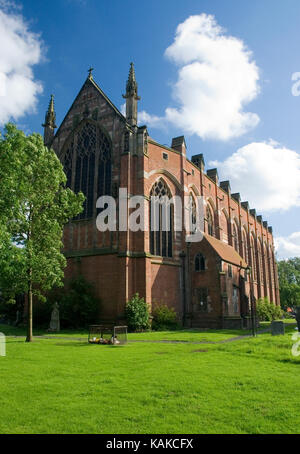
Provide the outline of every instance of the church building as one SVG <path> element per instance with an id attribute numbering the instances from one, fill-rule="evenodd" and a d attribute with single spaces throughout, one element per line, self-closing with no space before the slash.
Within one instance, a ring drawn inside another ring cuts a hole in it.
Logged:
<path id="1" fill-rule="evenodd" d="M 250 327 L 251 310 L 257 299 L 266 296 L 274 304 L 279 305 L 279 289 L 272 228 L 246 201 L 242 201 L 239 193 L 231 193 L 230 181 L 219 181 L 217 169 L 205 169 L 204 154 L 195 154 L 188 160 L 184 136 L 172 138 L 170 146 L 161 145 L 148 135 L 147 126 L 138 126 L 138 88 L 133 64 L 131 64 L 124 97 L 126 101 L 126 117 L 121 113 L 105 94 L 94 80 L 92 69 L 57 131 L 55 121 L 54 100 L 52 95 L 44 124 L 44 141 L 47 146 L 53 148 L 63 165 L 67 178 L 67 185 L 76 192 L 82 191 L 85 195 L 84 210 L 64 228 L 63 242 L 67 265 L 65 272 L 65 281 L 82 274 L 93 286 L 99 299 L 99 322 L 109 321 L 119 323 L 123 320 L 126 302 L 137 292 L 145 299 L 151 308 L 163 303 L 174 309 L 183 325 L 189 327 L 216 328 L 235 328 Z M 186 242 L 186 230 L 175 231 L 173 217 L 169 231 L 134 231 L 119 229 L 118 220 L 116 230 L 102 232 L 97 229 L 96 220 L 99 210 L 96 206 L 97 199 L 103 195 L 112 195 L 117 203 L 117 213 L 120 207 L 119 188 L 126 188 L 128 195 L 126 202 L 128 213 L 132 211 L 129 200 L 136 195 L 143 196 L 150 220 L 151 212 L 150 196 L 190 198 L 191 206 L 195 213 L 199 197 L 204 199 L 203 222 L 203 239 L 197 242 Z"/>

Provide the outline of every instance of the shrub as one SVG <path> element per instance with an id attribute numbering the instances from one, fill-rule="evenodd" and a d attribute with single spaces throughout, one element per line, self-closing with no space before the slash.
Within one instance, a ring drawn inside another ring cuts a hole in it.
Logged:
<path id="1" fill-rule="evenodd" d="M 273 303 L 269 301 L 267 297 L 263 298 L 261 298 L 257 301 L 256 305 L 256 309 L 257 315 L 260 321 L 271 321 L 277 319 L 282 318 L 283 313 L 281 308 Z"/>
<path id="2" fill-rule="evenodd" d="M 49 294 L 47 298 L 47 302 L 44 307 L 43 316 L 39 318 L 39 323 L 43 325 L 46 320 L 47 326 L 49 323 L 54 303 L 57 302 L 59 306 L 61 328 L 83 328 L 98 321 L 99 301 L 95 296 L 93 286 L 83 276 L 79 276 L 69 281 L 63 289 L 53 289 Z"/>
<path id="3" fill-rule="evenodd" d="M 17 295 L 13 298 L 14 297 L 2 298 L 0 296 L 0 318 L 3 322 L 11 324 L 14 324 L 16 320 L 17 312 L 18 311 L 19 311 L 19 315 L 22 319 L 22 315 L 24 311 L 24 299 L 22 295 Z"/>
<path id="4" fill-rule="evenodd" d="M 0 299 L 0 319 L 7 322 L 13 322 L 15 319 L 16 315 L 16 305 L 14 300 L 5 300 L 1 298 Z"/>
<path id="5" fill-rule="evenodd" d="M 98 318 L 99 305 L 99 301 L 95 296 L 93 287 L 89 282 L 85 280 L 83 276 L 80 276 L 70 281 L 69 289 L 65 293 L 62 298 L 59 305 L 60 309 L 60 316 L 63 326 L 70 326 L 75 328 L 84 327 L 95 322 Z"/>
<path id="6" fill-rule="evenodd" d="M 158 305 L 154 308 L 153 312 L 153 316 L 152 327 L 155 330 L 169 330 L 178 329 L 179 326 L 176 313 L 173 308 L 169 309 L 167 305 Z"/>
<path id="7" fill-rule="evenodd" d="M 273 320 L 280 319 L 284 318 L 283 317 L 283 311 L 280 306 L 278 306 L 274 305 L 273 312 Z M 273 304 L 272 302 L 271 304 Z"/>
<path id="8" fill-rule="evenodd" d="M 287 311 L 283 311 L 283 317 L 286 319 L 293 319 L 295 318 L 291 313 Z"/>
<path id="9" fill-rule="evenodd" d="M 148 306 L 143 297 L 139 297 L 138 292 L 126 303 L 126 316 L 128 328 L 131 331 L 142 331 L 150 328 L 149 317 L 149 311 Z"/>

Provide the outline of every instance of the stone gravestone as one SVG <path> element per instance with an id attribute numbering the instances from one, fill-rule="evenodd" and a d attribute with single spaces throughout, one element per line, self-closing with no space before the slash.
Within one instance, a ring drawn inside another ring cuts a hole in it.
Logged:
<path id="1" fill-rule="evenodd" d="M 271 334 L 274 335 L 283 335 L 285 334 L 285 330 L 284 323 L 283 321 L 272 321 L 271 326 Z"/>
<path id="2" fill-rule="evenodd" d="M 56 303 L 55 301 L 51 315 L 50 325 L 48 331 L 52 331 L 56 332 L 60 331 L 60 324 L 59 309 L 57 301 Z"/>
<path id="3" fill-rule="evenodd" d="M 17 326 L 21 323 L 22 317 L 21 312 L 18 310 L 16 313 L 16 321 L 14 323 L 15 326 Z"/>

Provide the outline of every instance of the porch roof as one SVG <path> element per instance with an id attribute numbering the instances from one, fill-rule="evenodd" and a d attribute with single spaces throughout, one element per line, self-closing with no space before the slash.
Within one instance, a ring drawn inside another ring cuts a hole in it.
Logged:
<path id="1" fill-rule="evenodd" d="M 248 266 L 246 262 L 238 253 L 233 247 L 209 235 L 205 234 L 204 233 L 204 237 L 211 246 L 222 260 L 226 262 L 240 267 L 244 269 L 246 269 Z"/>

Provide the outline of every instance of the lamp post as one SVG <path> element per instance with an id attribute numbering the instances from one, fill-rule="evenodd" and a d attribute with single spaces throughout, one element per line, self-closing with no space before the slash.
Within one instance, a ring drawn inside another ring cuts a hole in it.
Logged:
<path id="1" fill-rule="evenodd" d="M 250 301 L 251 313 L 251 317 L 252 333 L 253 337 L 256 337 L 257 335 L 256 322 L 256 312 L 254 302 L 253 286 L 252 273 L 252 268 L 247 266 L 246 271 L 249 277 L 250 285 Z"/>

